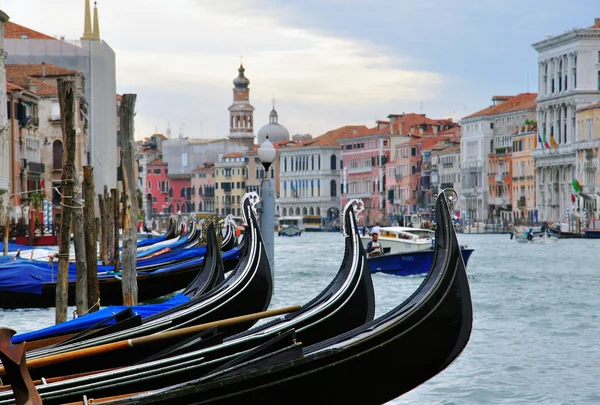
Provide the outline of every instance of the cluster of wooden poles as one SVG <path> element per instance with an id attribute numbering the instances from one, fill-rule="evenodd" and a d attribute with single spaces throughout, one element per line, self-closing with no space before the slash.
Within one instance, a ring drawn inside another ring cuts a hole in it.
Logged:
<path id="1" fill-rule="evenodd" d="M 68 272 L 70 249 L 70 236 L 72 228 L 77 272 L 76 281 L 76 310 L 79 315 L 98 310 L 100 305 L 99 287 L 97 274 L 98 252 L 98 241 L 100 246 L 100 259 L 103 265 L 113 265 L 115 272 L 122 272 L 123 305 L 137 305 L 137 285 L 136 262 L 137 232 L 136 222 L 137 214 L 137 195 L 134 166 L 133 133 L 133 123 L 136 94 L 123 94 L 119 110 L 121 143 L 121 166 L 123 170 L 123 185 L 121 194 L 117 188 L 110 189 L 110 195 L 105 185 L 103 195 L 98 195 L 100 217 L 96 219 L 95 204 L 95 189 L 92 166 L 83 166 L 82 202 L 77 198 L 79 185 L 75 165 L 76 138 L 75 114 L 76 98 L 74 81 L 58 79 L 58 87 L 64 150 L 63 155 L 63 168 L 61 180 L 61 216 L 59 234 L 58 275 L 56 293 L 56 313 L 55 320 L 57 324 L 67 320 L 68 286 Z M 119 239 L 119 229 L 122 229 L 122 260 L 120 254 Z"/>

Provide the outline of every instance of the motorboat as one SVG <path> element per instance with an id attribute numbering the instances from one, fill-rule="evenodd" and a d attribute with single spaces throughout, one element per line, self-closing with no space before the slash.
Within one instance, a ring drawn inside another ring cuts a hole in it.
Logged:
<path id="1" fill-rule="evenodd" d="M 381 227 L 380 230 L 378 241 L 384 249 L 389 248 L 389 253 L 405 253 L 431 249 L 433 245 L 435 236 L 435 231 L 423 228 L 403 227 L 393 226 L 395 227 Z M 370 235 L 366 234 L 360 237 L 365 246 L 371 239 Z"/>

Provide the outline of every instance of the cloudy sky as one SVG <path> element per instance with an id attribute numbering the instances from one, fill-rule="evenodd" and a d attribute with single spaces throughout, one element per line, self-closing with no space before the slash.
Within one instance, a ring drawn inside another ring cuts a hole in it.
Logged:
<path id="1" fill-rule="evenodd" d="M 136 137 L 142 138 L 156 131 L 164 133 L 170 124 L 173 136 L 182 131 L 186 137 L 222 138 L 228 134 L 228 108 L 232 100 L 232 83 L 242 56 L 251 90 L 250 102 L 255 106 L 255 132 L 266 123 L 274 94 L 281 123 L 292 133 L 309 133 L 315 136 L 342 125 L 363 124 L 368 126 L 392 113 L 413 112 L 424 113 L 433 118 L 452 117 L 456 119 L 488 106 L 493 95 L 537 91 L 536 53 L 530 45 L 548 34 L 558 34 L 573 28 L 590 26 L 600 14 L 596 0 L 559 1 L 555 0 L 461 0 L 452 2 L 444 0 L 171 0 L 98 0 L 101 36 L 116 52 L 118 93 L 138 93 Z M 84 0 L 1 0 L 0 5 L 14 22 L 45 33 L 75 39 L 82 35 Z"/>

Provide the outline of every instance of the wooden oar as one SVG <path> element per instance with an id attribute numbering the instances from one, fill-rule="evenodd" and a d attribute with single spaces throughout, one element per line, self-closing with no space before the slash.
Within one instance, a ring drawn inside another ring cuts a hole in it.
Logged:
<path id="1" fill-rule="evenodd" d="M 235 317 L 184 328 L 121 341 L 72 351 L 29 360 L 27 362 L 27 367 L 30 369 L 51 365 L 68 361 L 120 350 L 124 350 L 149 344 L 159 342 L 166 339 L 177 337 L 185 337 L 213 327 L 225 327 L 239 323 L 259 320 L 265 318 L 293 312 L 299 310 L 301 306 L 295 305 L 267 311 Z M 7 374 L 4 366 L 0 366 L 0 376 Z"/>

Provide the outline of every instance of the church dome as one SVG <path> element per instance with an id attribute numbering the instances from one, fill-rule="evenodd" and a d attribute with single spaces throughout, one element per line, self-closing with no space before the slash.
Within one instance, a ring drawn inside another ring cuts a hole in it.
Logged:
<path id="1" fill-rule="evenodd" d="M 240 67 L 238 70 L 239 74 L 233 81 L 234 86 L 241 89 L 248 88 L 248 87 L 250 83 L 249 79 L 246 78 L 244 74 L 245 70 L 242 64 Z"/>
<path id="2" fill-rule="evenodd" d="M 283 126 L 278 123 L 278 115 L 274 107 L 270 114 L 269 124 L 265 125 L 258 131 L 257 138 L 257 144 L 262 144 L 266 138 L 268 136 L 271 143 L 274 143 L 284 141 L 290 141 L 290 136 L 289 131 Z"/>

